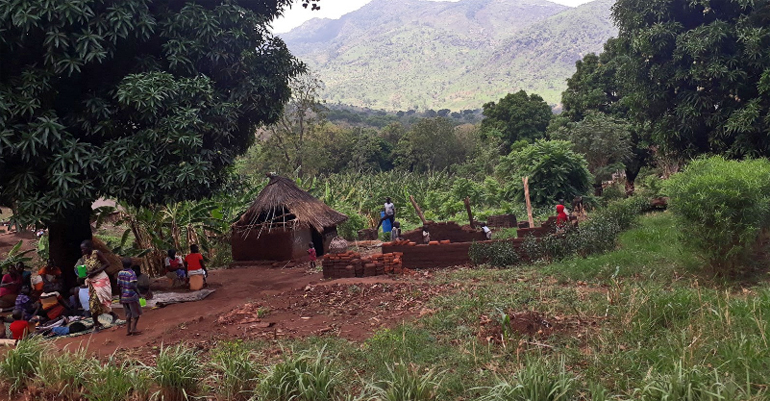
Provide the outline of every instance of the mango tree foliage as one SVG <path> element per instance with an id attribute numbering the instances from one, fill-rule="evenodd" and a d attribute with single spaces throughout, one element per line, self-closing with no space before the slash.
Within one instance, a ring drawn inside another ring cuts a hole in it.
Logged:
<path id="1" fill-rule="evenodd" d="M 770 32 L 770 3 L 766 0 L 683 1 L 679 0 L 620 0 L 614 5 L 613 16 L 619 28 L 619 40 L 627 42 L 627 96 L 633 117 L 641 122 L 649 122 L 653 140 L 668 151 L 688 155 L 718 153 L 733 157 L 770 155 Z"/>
<path id="2" fill-rule="evenodd" d="M 553 205 L 561 199 L 570 200 L 576 196 L 586 194 L 591 187 L 592 177 L 587 167 L 587 163 L 583 155 L 579 154 L 572 150 L 573 145 L 570 141 L 556 140 L 539 140 L 518 151 L 514 151 L 502 158 L 497 168 L 496 173 L 505 186 L 507 200 L 524 200 L 524 195 L 522 177 L 529 177 L 530 197 L 534 206 L 544 206 Z"/>
<path id="3" fill-rule="evenodd" d="M 531 142 L 544 137 L 552 116 L 551 107 L 537 94 L 528 95 L 524 90 L 514 93 L 508 94 L 497 102 L 491 102 L 483 105 L 483 111 L 482 130 L 486 132 L 499 132 L 508 149 L 514 143 L 520 140 Z"/>
<path id="4" fill-rule="evenodd" d="M 244 152 L 254 140 L 255 127 L 276 121 L 290 95 L 289 80 L 305 69 L 289 52 L 284 43 L 269 32 L 266 25 L 289 5 L 289 0 L 255 1 L 223 0 L 219 1 L 79 0 L 73 1 L 13 0 L 0 3 L 0 186 L 0 203 L 13 205 L 17 217 L 28 222 L 43 221 L 51 228 L 52 254 L 58 243 L 54 238 L 67 236 L 68 248 L 91 235 L 86 231 L 91 202 L 102 196 L 121 199 L 135 205 L 167 203 L 206 196 L 218 190 L 236 156 Z M 63 259 L 72 260 L 72 252 Z"/>

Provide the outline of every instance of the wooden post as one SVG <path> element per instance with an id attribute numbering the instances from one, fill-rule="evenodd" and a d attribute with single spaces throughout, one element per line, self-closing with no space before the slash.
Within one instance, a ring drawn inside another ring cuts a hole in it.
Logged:
<path id="1" fill-rule="evenodd" d="M 419 217 L 423 224 L 423 225 L 427 225 L 427 221 L 425 218 L 423 213 L 416 202 L 413 196 L 411 194 L 410 196 L 410 200 Z"/>
<path id="2" fill-rule="evenodd" d="M 523 180 L 525 195 L 526 204 L 528 216 L 528 220 L 530 228 L 535 228 L 534 224 L 533 213 L 531 204 L 530 197 L 528 182 L 528 177 L 523 177 Z"/>
<path id="3" fill-rule="evenodd" d="M 465 207 L 468 215 L 470 227 L 475 230 L 475 226 L 472 211 L 471 212 L 470 200 L 467 196 L 464 200 Z"/>

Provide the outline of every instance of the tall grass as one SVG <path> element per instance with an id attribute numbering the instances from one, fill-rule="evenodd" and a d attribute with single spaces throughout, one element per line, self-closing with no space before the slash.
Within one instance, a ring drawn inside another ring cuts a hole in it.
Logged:
<path id="1" fill-rule="evenodd" d="M 259 371 L 259 367 L 252 361 L 253 352 L 240 341 L 221 344 L 221 345 L 213 351 L 211 364 L 215 374 L 216 391 L 219 397 L 224 400 L 249 400 L 254 394 L 255 387 L 258 385 Z"/>
<path id="2" fill-rule="evenodd" d="M 380 401 L 426 401 L 436 399 L 437 394 L 440 383 L 437 379 L 434 371 L 430 370 L 420 373 L 416 367 L 406 365 L 402 360 L 401 362 L 392 366 L 388 365 L 388 369 L 390 378 L 369 384 L 369 390 L 373 395 L 373 399 Z"/>
<path id="3" fill-rule="evenodd" d="M 203 373 L 198 353 L 182 344 L 171 347 L 162 347 L 156 361 L 156 365 L 151 371 L 151 377 L 159 387 L 159 391 L 155 394 L 162 400 L 167 401 L 180 401 L 189 399 L 201 388 L 201 380 Z"/>
<path id="4" fill-rule="evenodd" d="M 50 348 L 43 340 L 35 338 L 30 338 L 19 342 L 15 349 L 10 349 L 0 363 L 0 380 L 7 384 L 10 392 L 15 393 L 25 388 L 29 383 L 34 375 L 39 369 L 41 365 L 43 355 L 50 352 Z"/>
<path id="5" fill-rule="evenodd" d="M 517 372 L 512 380 L 502 380 L 496 385 L 490 389 L 488 394 L 479 398 L 479 401 L 562 401 L 571 400 L 576 392 L 576 381 L 573 375 L 567 372 L 563 360 L 556 364 L 546 359 L 536 359 L 532 358 L 526 360 L 524 368 Z"/>
<path id="6" fill-rule="evenodd" d="M 145 400 L 149 398 L 150 388 L 150 382 L 149 373 L 145 367 L 132 365 L 129 361 L 117 361 L 112 358 L 104 365 L 97 365 L 93 368 L 93 372 L 85 398 L 90 401 L 116 401 Z"/>
<path id="7" fill-rule="evenodd" d="M 283 361 L 268 368 L 266 373 L 258 388 L 260 399 L 275 401 L 335 401 L 341 396 L 341 373 L 335 369 L 330 359 L 325 354 L 325 347 L 317 351 L 305 351 L 293 354 Z"/>
<path id="8" fill-rule="evenodd" d="M 93 369 L 96 364 L 96 360 L 88 356 L 86 349 L 80 349 L 73 353 L 66 352 L 60 355 L 53 353 L 48 353 L 43 357 L 43 361 L 36 370 L 36 375 L 35 382 L 45 393 L 50 395 L 57 399 L 68 400 L 81 400 Z"/>

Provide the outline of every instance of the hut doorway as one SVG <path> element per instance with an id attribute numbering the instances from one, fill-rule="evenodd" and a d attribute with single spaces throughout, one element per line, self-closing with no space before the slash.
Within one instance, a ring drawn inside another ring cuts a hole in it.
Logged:
<path id="1" fill-rule="evenodd" d="M 320 257 L 324 255 L 324 242 L 322 234 L 315 229 L 311 229 L 311 237 L 313 245 L 317 253 L 317 256 Z"/>

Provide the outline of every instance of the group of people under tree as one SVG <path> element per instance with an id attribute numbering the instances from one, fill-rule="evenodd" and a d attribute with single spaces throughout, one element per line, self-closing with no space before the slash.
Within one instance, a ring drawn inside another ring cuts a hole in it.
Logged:
<path id="1" fill-rule="evenodd" d="M 73 268 L 79 284 L 71 289 L 67 298 L 61 295 L 65 289 L 61 270 L 52 259 L 34 275 L 20 262 L 11 266 L 0 282 L 0 309 L 12 309 L 11 337 L 18 341 L 36 332 L 35 327 L 44 328 L 40 332 L 52 335 L 70 335 L 70 331 L 52 323 L 61 320 L 68 322 L 90 317 L 95 331 L 101 330 L 105 325 L 98 318 L 103 315 L 110 315 L 112 325 L 119 317 L 113 310 L 113 290 L 110 277 L 107 273 L 110 263 L 107 257 L 95 247 L 92 241 L 86 240 L 80 244 L 81 257 Z M 122 269 L 117 273 L 116 280 L 119 298 L 126 320 L 126 335 L 135 335 L 140 333 L 137 326 L 141 312 L 141 300 L 152 298 L 149 278 L 131 258 L 121 258 Z M 175 250 L 169 250 L 165 265 L 167 272 L 177 280 L 185 280 L 189 277 L 199 275 L 205 279 L 207 272 L 202 255 L 196 245 L 191 245 L 191 252 L 184 258 L 177 256 Z M 77 331 L 84 331 L 86 326 L 79 324 Z"/>

